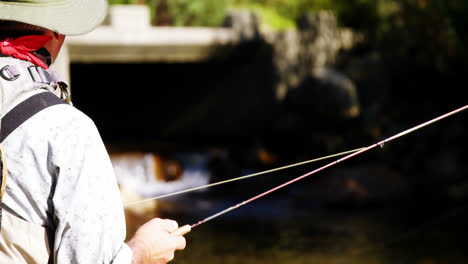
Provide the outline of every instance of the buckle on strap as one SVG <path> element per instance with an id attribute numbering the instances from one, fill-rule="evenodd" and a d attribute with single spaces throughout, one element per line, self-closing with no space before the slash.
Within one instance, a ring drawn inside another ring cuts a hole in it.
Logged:
<path id="1" fill-rule="evenodd" d="M 29 72 L 33 81 L 37 83 L 46 84 L 50 84 L 53 82 L 53 78 L 52 77 L 49 73 L 48 71 L 41 67 L 33 65 L 34 66 L 29 66 L 28 69 Z"/>
<path id="2" fill-rule="evenodd" d="M 61 99 L 72 105 L 71 98 L 71 93 L 70 88 L 57 72 L 51 69 L 47 70 L 41 67 L 34 65 L 25 65 L 23 64 L 20 70 L 18 66 L 12 65 L 7 65 L 3 66 L 0 70 L 0 78 L 1 78 L 7 81 L 15 81 L 20 77 L 21 73 L 25 73 L 25 68 L 29 72 L 29 76 L 34 84 L 40 84 L 34 88 L 42 88 L 47 90 L 53 93 Z"/>
<path id="3" fill-rule="evenodd" d="M 8 81 L 13 81 L 17 79 L 20 75 L 20 73 L 16 68 L 9 65 L 7 65 L 3 67 L 2 68 L 0 71 L 0 77 Z"/>
<path id="4" fill-rule="evenodd" d="M 52 70 L 47 70 L 43 68 L 38 66 L 33 65 L 27 67 L 27 69 L 33 82 L 41 84 L 54 85 L 60 82 L 64 82 L 58 73 Z M 13 65 L 6 65 L 0 69 L 0 77 L 8 81 L 13 81 L 17 79 L 21 74 L 20 70 L 19 70 Z"/>
<path id="5" fill-rule="evenodd" d="M 62 99 L 68 103 L 72 105 L 71 98 L 71 94 L 69 86 L 64 82 L 58 73 L 52 70 L 45 70 L 44 68 L 37 66 L 33 65 L 28 67 L 28 70 L 32 79 L 35 83 L 44 84 L 47 86 L 46 89 L 52 92 Z"/>

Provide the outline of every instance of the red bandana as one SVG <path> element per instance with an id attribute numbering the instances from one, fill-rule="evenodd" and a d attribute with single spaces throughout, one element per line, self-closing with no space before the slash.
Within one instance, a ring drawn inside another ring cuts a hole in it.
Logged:
<path id="1" fill-rule="evenodd" d="M 48 65 L 31 52 L 36 51 L 44 46 L 44 45 L 53 38 L 51 36 L 39 35 L 31 35 L 29 36 L 24 36 L 13 39 L 14 38 L 7 38 L 0 41 L 0 53 L 8 56 L 12 56 L 18 59 L 29 61 L 40 67 L 47 69 Z"/>

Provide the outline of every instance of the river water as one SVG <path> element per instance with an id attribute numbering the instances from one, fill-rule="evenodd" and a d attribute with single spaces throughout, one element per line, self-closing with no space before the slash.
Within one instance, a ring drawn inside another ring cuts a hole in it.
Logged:
<path id="1" fill-rule="evenodd" d="M 419 263 L 424 264 L 447 263 L 468 263 L 468 234 L 466 223 L 468 216 L 468 204 L 463 201 L 442 201 L 436 197 L 410 198 L 396 202 L 377 203 L 370 205 L 351 205 L 327 206 L 297 195 L 290 188 L 270 195 L 197 227 L 185 236 L 187 240 L 186 250 L 176 252 L 174 263 L 182 264 L 189 263 L 219 264 L 242 263 L 246 264 L 275 263 L 289 263 L 294 264 L 305 263 Z M 220 186 L 213 190 L 201 191 L 158 200 L 155 207 L 148 213 L 138 215 L 127 212 L 128 236 L 131 236 L 138 226 L 153 217 L 171 218 L 177 220 L 180 225 L 191 224 L 260 193 L 273 186 L 266 186 L 264 181 L 249 180 L 243 183 L 237 183 L 228 187 Z M 201 171 L 192 170 L 179 180 L 180 186 L 169 183 L 162 183 L 158 188 L 164 189 L 165 184 L 173 191 L 202 183 L 207 180 Z M 184 178 L 191 176 L 197 180 L 191 181 Z"/>
<path id="2" fill-rule="evenodd" d="M 403 205 L 367 208 L 326 208 L 309 208 L 285 197 L 274 197 L 239 209 L 234 212 L 201 225 L 185 236 L 188 242 L 186 250 L 177 254 L 176 263 L 342 263 L 468 263 L 468 254 L 466 248 L 468 242 L 466 224 L 468 209 L 463 206 L 448 208 L 423 208 Z M 193 223 L 196 218 L 193 214 L 180 211 L 176 213 L 162 213 L 161 215 L 176 219 L 182 223 Z M 190 202 L 186 199 L 183 203 L 190 206 Z M 206 210 L 207 215 L 213 212 Z"/>

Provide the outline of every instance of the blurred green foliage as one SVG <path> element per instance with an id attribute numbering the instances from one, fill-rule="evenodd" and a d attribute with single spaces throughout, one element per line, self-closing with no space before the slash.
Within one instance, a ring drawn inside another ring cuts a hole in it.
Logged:
<path id="1" fill-rule="evenodd" d="M 468 43 L 468 39 L 465 29 L 468 24 L 468 1 L 464 0 L 321 0 L 110 0 L 110 4 L 147 4 L 152 11 L 153 24 L 158 25 L 191 26 L 220 26 L 227 11 L 233 8 L 246 8 L 257 11 L 261 16 L 262 22 L 277 30 L 282 30 L 294 28 L 298 18 L 306 13 L 322 10 L 330 10 L 337 16 L 339 24 L 364 33 L 372 49 L 377 49 L 391 57 L 410 58 L 414 64 L 428 65 L 440 71 L 448 71 L 449 66 L 466 59 L 465 47 Z"/>
<path id="2" fill-rule="evenodd" d="M 233 8 L 245 8 L 257 11 L 261 16 L 265 23 L 276 29 L 295 28 L 295 22 L 299 16 L 307 12 L 333 8 L 332 0 L 317 0 L 313 1 L 307 0 L 109 0 L 109 4 L 147 4 L 153 12 L 153 20 L 157 20 L 157 15 L 167 16 L 167 14 L 158 14 L 157 9 L 162 6 L 167 6 L 164 11 L 169 13 L 173 26 L 206 26 L 211 27 L 220 25 L 227 11 Z"/>
<path id="3" fill-rule="evenodd" d="M 322 10 L 331 10 L 339 13 L 345 23 L 349 23 L 361 27 L 374 23 L 376 19 L 376 7 L 381 0 L 109 0 L 110 4 L 148 4 L 152 10 L 156 10 L 162 6 L 167 6 L 164 12 L 168 12 L 172 19 L 172 24 L 176 26 L 219 26 L 226 12 L 233 8 L 245 8 L 257 11 L 261 16 L 265 23 L 276 29 L 286 29 L 295 27 L 295 21 L 301 16 L 306 13 Z M 153 15 L 157 16 L 159 12 L 154 12 Z"/>
<path id="4" fill-rule="evenodd" d="M 232 5 L 233 0 L 205 0 L 201 1 L 185 0 L 168 0 L 169 5 L 169 9 L 173 15 L 174 20 L 173 21 L 175 26 L 188 26 L 192 25 L 203 26 L 216 26 L 220 25 L 225 15 L 225 11 L 228 7 Z"/>
<path id="5" fill-rule="evenodd" d="M 140 1 L 136 0 L 109 0 L 109 2 L 111 5 L 124 4 L 139 4 Z"/>

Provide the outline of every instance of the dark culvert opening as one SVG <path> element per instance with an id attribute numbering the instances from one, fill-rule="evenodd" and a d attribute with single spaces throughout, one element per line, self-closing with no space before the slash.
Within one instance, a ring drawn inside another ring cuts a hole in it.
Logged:
<path id="1" fill-rule="evenodd" d="M 71 69 L 72 98 L 75 106 L 94 120 L 105 143 L 111 146 L 121 146 L 146 151 L 160 151 L 167 147 L 197 148 L 212 145 L 232 144 L 268 135 L 277 109 L 274 97 L 274 80 L 275 76 L 270 55 L 256 51 L 256 53 L 250 53 L 240 59 L 235 56 L 231 59 L 198 63 L 144 63 L 140 64 L 110 63 L 99 63 L 95 64 L 73 63 Z"/>

